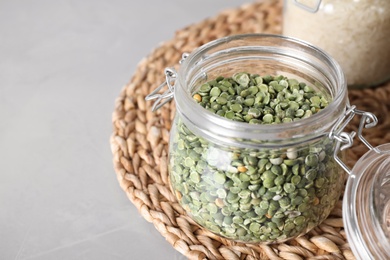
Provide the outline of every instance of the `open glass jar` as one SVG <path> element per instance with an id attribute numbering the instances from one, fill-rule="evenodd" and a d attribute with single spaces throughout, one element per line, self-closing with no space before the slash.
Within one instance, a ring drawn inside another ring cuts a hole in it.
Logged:
<path id="1" fill-rule="evenodd" d="M 184 55 L 179 72 L 172 69 L 166 69 L 166 82 L 150 94 L 147 99 L 157 99 L 153 109 L 157 109 L 174 97 L 176 105 L 176 115 L 170 132 L 169 167 L 171 187 L 179 202 L 190 216 L 199 224 L 217 235 L 237 241 L 253 243 L 266 243 L 281 242 L 304 234 L 322 222 L 329 214 L 338 200 L 344 186 L 345 174 L 342 168 L 349 170 L 338 157 L 340 148 L 345 148 L 352 144 L 353 133 L 347 134 L 341 131 L 356 113 L 363 116 L 362 127 L 373 126 L 376 118 L 371 114 L 357 110 L 349 105 L 345 78 L 340 67 L 336 61 L 320 49 L 299 40 L 282 36 L 258 34 L 246 34 L 226 37 L 206 44 L 188 55 Z M 202 84 L 221 76 L 228 77 L 235 73 L 244 71 L 252 74 L 269 75 L 283 75 L 308 85 L 331 101 L 325 109 L 309 117 L 288 123 L 261 125 L 254 125 L 224 118 L 200 106 L 192 97 Z M 169 90 L 160 94 L 166 84 Z"/>
<path id="2" fill-rule="evenodd" d="M 284 0 L 283 25 L 283 34 L 287 36 L 298 38 L 309 42 L 314 45 L 319 47 L 326 51 L 339 62 L 347 79 L 349 88 L 359 88 L 376 86 L 390 79 L 390 1 L 386 0 L 356 0 L 352 1 L 348 0 Z"/>
<path id="3" fill-rule="evenodd" d="M 328 215 L 337 201 L 343 188 L 344 174 L 333 158 L 336 141 L 329 138 L 329 134 L 339 118 L 343 116 L 347 103 L 347 92 L 343 74 L 337 63 L 325 53 L 308 44 L 292 39 L 279 36 L 265 35 L 240 35 L 225 38 L 206 44 L 185 58 L 177 75 L 174 91 L 177 112 L 171 131 L 169 158 L 170 182 L 178 200 L 188 213 L 196 222 L 217 234 L 235 240 L 247 242 L 276 242 L 302 235 L 323 221 Z M 227 76 L 243 71 L 265 75 L 287 75 L 312 86 L 332 101 L 326 109 L 308 118 L 289 123 L 266 125 L 254 125 L 230 120 L 219 116 L 201 107 L 191 96 L 206 81 L 222 76 Z M 168 85 L 172 84 L 172 71 L 167 71 Z M 168 90 L 167 97 L 172 96 Z"/>

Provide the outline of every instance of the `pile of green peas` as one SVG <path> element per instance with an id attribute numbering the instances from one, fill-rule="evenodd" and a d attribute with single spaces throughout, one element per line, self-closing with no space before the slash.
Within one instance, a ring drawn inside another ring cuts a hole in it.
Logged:
<path id="1" fill-rule="evenodd" d="M 320 92 L 313 91 L 314 89 L 302 82 L 299 82 L 295 79 L 289 79 L 280 75 L 275 77 L 269 76 L 262 77 L 256 74 L 240 73 L 236 73 L 230 78 L 219 77 L 201 85 L 198 91 L 193 97 L 201 106 L 218 115 L 236 121 L 247 122 L 251 124 L 265 124 L 286 123 L 309 117 L 323 109 L 328 105 L 328 99 Z"/>
<path id="2" fill-rule="evenodd" d="M 325 136 L 305 145 L 280 148 L 239 148 L 221 146 L 196 135 L 190 131 L 177 115 L 172 129 L 170 147 L 170 182 L 179 202 L 191 217 L 200 225 L 217 234 L 230 239 L 244 242 L 263 243 L 280 242 L 303 234 L 323 221 L 329 214 L 340 195 L 343 183 L 340 178 L 340 170 L 333 158 L 333 142 Z M 193 97 L 203 107 L 214 113 L 232 120 L 256 124 L 271 124 L 295 121 L 315 114 L 328 105 L 328 100 L 305 84 L 282 76 L 261 76 L 244 73 L 238 73 L 229 78 L 220 77 L 201 85 Z"/>

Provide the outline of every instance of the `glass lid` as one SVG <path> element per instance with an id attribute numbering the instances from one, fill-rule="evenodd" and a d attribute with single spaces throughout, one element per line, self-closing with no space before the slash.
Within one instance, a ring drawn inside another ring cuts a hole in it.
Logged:
<path id="1" fill-rule="evenodd" d="M 356 163 L 349 176 L 347 183 L 343 201 L 343 221 L 349 243 L 353 252 L 358 259 L 390 259 L 390 144 L 385 144 L 374 148 L 369 151 Z"/>

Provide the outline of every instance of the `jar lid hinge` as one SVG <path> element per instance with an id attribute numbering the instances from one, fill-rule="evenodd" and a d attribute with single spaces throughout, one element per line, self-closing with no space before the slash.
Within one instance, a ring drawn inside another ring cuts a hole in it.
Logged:
<path id="1" fill-rule="evenodd" d="M 364 138 L 363 133 L 363 128 L 371 128 L 377 125 L 378 121 L 377 117 L 372 113 L 356 109 L 356 106 L 349 106 L 343 116 L 340 118 L 333 127 L 329 135 L 329 139 L 336 139 L 336 146 L 334 152 L 334 158 L 345 171 L 349 174 L 352 172 L 338 156 L 339 151 L 341 151 L 351 147 L 353 143 L 353 140 L 357 133 L 353 131 L 349 133 L 343 131 L 344 129 L 353 118 L 356 115 L 362 116 L 361 117 L 357 135 L 360 140 L 368 147 L 368 149 L 376 151 L 376 149 Z"/>
<path id="2" fill-rule="evenodd" d="M 154 90 L 148 95 L 145 98 L 146 101 L 152 100 L 156 99 L 157 100 L 153 103 L 152 110 L 153 112 L 157 110 L 161 107 L 168 102 L 173 99 L 174 95 L 174 89 L 177 77 L 177 73 L 175 69 L 173 68 L 165 68 L 164 72 L 165 76 L 165 81 L 161 84 Z M 181 64 L 189 55 L 189 53 L 183 53 L 181 59 L 179 63 Z M 159 93 L 166 85 L 168 88 L 166 91 L 161 94 Z"/>
<path id="3" fill-rule="evenodd" d="M 154 112 L 172 99 L 174 94 L 174 88 L 177 75 L 177 74 L 174 68 L 165 68 L 164 72 L 165 74 L 166 80 L 148 95 L 145 98 L 146 101 L 152 100 L 156 99 L 152 107 L 152 111 Z M 159 93 L 165 86 L 169 86 L 167 90 L 161 94 Z"/>

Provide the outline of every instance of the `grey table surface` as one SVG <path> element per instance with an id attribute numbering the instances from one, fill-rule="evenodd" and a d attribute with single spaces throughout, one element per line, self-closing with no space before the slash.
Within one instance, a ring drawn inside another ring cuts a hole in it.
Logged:
<path id="1" fill-rule="evenodd" d="M 113 168 L 109 140 L 112 130 L 111 117 L 114 107 L 114 101 L 135 70 L 137 63 L 161 42 L 172 38 L 176 30 L 216 14 L 221 10 L 239 6 L 245 2 L 241 0 L 170 0 L 164 1 L 88 0 L 84 1 L 68 0 L 0 0 L 0 120 L 0 259 L 175 259 L 184 259 L 151 224 L 144 220 L 119 186 Z"/>

